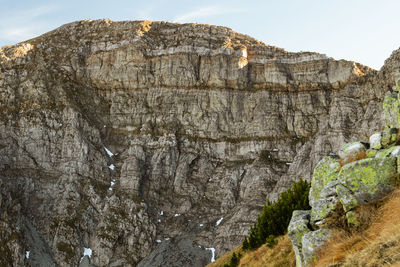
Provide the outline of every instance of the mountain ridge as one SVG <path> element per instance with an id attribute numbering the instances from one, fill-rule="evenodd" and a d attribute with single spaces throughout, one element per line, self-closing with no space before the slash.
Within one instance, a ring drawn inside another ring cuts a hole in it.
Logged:
<path id="1" fill-rule="evenodd" d="M 214 247 L 218 256 L 240 243 L 259 213 L 266 198 L 273 199 L 298 178 L 310 179 L 313 168 L 322 156 L 338 149 L 342 143 L 365 138 L 382 126 L 381 101 L 398 73 L 398 53 L 394 53 L 379 72 L 350 61 L 336 60 L 311 52 L 293 53 L 270 46 L 224 27 L 196 24 L 178 24 L 159 22 L 112 22 L 108 20 L 74 22 L 26 42 L 0 48 L 0 129 L 0 162 L 2 189 L 2 222 L 20 236 L 10 243 L 11 263 L 24 264 L 24 250 L 38 244 L 22 242 L 32 228 L 21 226 L 31 224 L 48 248 L 43 251 L 60 266 L 77 265 L 86 247 L 94 250 L 90 263 L 100 266 L 114 265 L 135 266 L 166 238 L 185 237 L 204 248 Z M 40 253 L 36 252 L 31 255 L 32 262 Z M 108 156 L 104 148 L 114 155 Z M 215 223 L 223 217 L 221 225 Z"/>

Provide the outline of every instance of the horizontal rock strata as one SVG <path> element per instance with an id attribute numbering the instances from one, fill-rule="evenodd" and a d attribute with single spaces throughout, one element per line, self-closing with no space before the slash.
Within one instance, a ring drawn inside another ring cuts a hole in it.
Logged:
<path id="1" fill-rule="evenodd" d="M 397 52 L 388 61 L 380 73 L 354 62 L 333 59 L 320 54 L 308 52 L 294 53 L 264 44 L 248 36 L 236 33 L 228 28 L 206 25 L 140 21 L 115 22 L 107 20 L 73 22 L 32 40 L 0 48 L 0 180 L 1 184 L 0 223 L 7 231 L 3 265 L 27 263 L 41 251 L 60 266 L 77 265 L 88 247 L 93 251 L 89 262 L 98 266 L 112 265 L 135 266 L 157 246 L 157 240 L 181 236 L 207 248 L 214 248 L 217 257 L 242 241 L 267 198 L 274 199 L 296 179 L 310 179 L 313 168 L 322 156 L 339 149 L 344 142 L 365 138 L 383 126 L 381 101 L 398 69 Z M 34 231 L 43 242 L 24 242 Z M 26 259 L 26 251 L 32 251 L 31 259 Z"/>

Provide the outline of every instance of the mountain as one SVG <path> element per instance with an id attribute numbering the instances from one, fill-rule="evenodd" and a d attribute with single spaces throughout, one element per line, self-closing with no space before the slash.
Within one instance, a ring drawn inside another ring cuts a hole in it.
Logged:
<path id="1" fill-rule="evenodd" d="M 272 200 L 299 178 L 310 180 L 314 167 L 323 156 L 338 150 L 345 142 L 368 139 L 369 135 L 383 127 L 382 100 L 399 75 L 400 52 L 394 52 L 379 72 L 354 62 L 333 59 L 321 54 L 309 52 L 292 53 L 276 47 L 266 45 L 250 37 L 220 26 L 143 21 L 88 20 L 71 23 L 36 38 L 14 45 L 0 48 L 0 225 L 1 233 L 0 263 L 5 266 L 137 266 L 172 265 L 179 259 L 182 265 L 201 266 L 241 243 L 267 198 Z"/>

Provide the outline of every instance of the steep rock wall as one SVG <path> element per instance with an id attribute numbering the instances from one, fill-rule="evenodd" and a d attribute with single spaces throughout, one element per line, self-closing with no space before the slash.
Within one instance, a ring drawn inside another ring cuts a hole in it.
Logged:
<path id="1" fill-rule="evenodd" d="M 332 59 L 320 54 L 307 52 L 293 53 L 266 45 L 248 36 L 236 33 L 228 28 L 206 25 L 140 21 L 122 22 L 100 20 L 70 23 L 39 37 L 13 46 L 1 47 L 0 53 L 0 177 L 2 198 L 0 202 L 2 227 L 8 231 L 8 246 L 3 250 L 8 263 L 18 263 L 45 257 L 61 266 L 78 265 L 85 247 L 93 250 L 91 262 L 99 266 L 116 265 L 134 266 L 166 238 L 182 236 L 204 247 L 215 247 L 217 256 L 241 242 L 267 198 L 273 199 L 293 181 L 300 178 L 309 179 L 315 164 L 325 155 L 337 150 L 344 142 L 365 138 L 383 126 L 381 101 L 398 71 L 396 52 L 379 73 L 354 62 Z M 26 241 L 33 231 L 43 242 Z M 29 259 L 24 259 L 26 250 L 36 250 Z"/>

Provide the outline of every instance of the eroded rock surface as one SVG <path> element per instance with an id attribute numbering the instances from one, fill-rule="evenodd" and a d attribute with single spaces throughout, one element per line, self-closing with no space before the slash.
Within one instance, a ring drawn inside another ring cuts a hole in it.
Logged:
<path id="1" fill-rule="evenodd" d="M 190 234 L 192 241 L 204 247 L 214 247 L 218 256 L 240 243 L 261 210 L 266 198 L 274 199 L 295 180 L 301 178 L 309 180 L 314 166 L 325 155 L 338 150 L 343 143 L 364 138 L 383 127 L 381 101 L 398 73 L 398 52 L 394 53 L 380 73 L 356 63 L 343 60 L 337 61 L 320 54 L 308 52 L 292 53 L 265 44 L 224 27 L 205 25 L 141 21 L 121 22 L 99 20 L 70 23 L 39 37 L 19 44 L 0 48 L 0 171 L 1 193 L 0 210 L 1 242 L 8 245 L 2 248 L 2 265 L 22 265 L 27 261 L 26 252 L 42 251 L 59 266 L 77 266 L 85 248 L 91 248 L 93 253 L 88 264 L 100 266 L 134 266 L 157 246 L 156 240 Z M 31 249 L 24 226 L 30 223 L 44 245 L 45 250 Z"/>
<path id="2" fill-rule="evenodd" d="M 296 267 L 313 266 L 312 262 L 317 259 L 318 251 L 322 249 L 329 237 L 331 232 L 338 228 L 357 229 L 361 224 L 362 216 L 356 208 L 364 204 L 376 202 L 383 198 L 395 189 L 398 183 L 400 158 L 400 142 L 399 129 L 393 128 L 392 120 L 387 116 L 398 117 L 400 112 L 399 106 L 392 104 L 390 113 L 387 106 L 388 98 L 392 101 L 392 95 L 387 94 L 383 103 L 386 119 L 386 127 L 383 131 L 372 134 L 369 139 L 370 143 L 353 142 L 343 145 L 339 152 L 339 157 L 333 154 L 324 157 L 316 166 L 313 174 L 309 196 L 311 211 L 294 211 L 288 228 L 288 232 L 296 255 Z M 398 86 L 394 89 L 399 90 Z"/>

